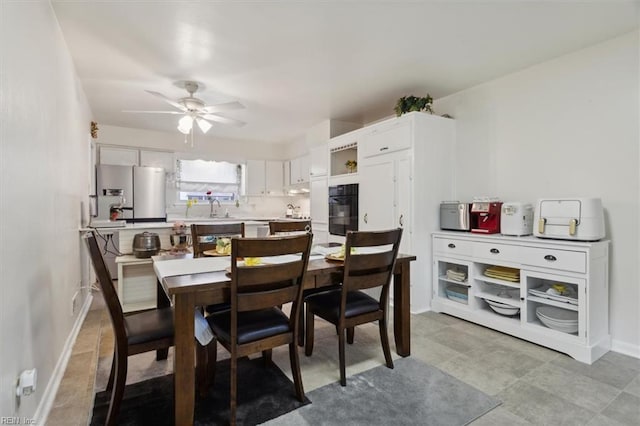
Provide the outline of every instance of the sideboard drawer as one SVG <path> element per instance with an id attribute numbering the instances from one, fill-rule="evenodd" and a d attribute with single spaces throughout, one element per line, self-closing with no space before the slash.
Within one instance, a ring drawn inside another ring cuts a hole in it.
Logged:
<path id="1" fill-rule="evenodd" d="M 469 241 L 446 238 L 433 238 L 433 248 L 434 252 L 447 255 L 470 256 L 473 254 L 473 247 L 474 243 Z"/>
<path id="2" fill-rule="evenodd" d="M 523 264 L 553 269 L 582 273 L 586 273 L 587 269 L 587 252 L 577 251 L 527 247 L 522 247 L 521 258 L 520 262 Z"/>
<path id="3" fill-rule="evenodd" d="M 481 259 L 486 259 L 489 261 L 497 261 L 515 263 L 519 263 L 521 259 L 520 253 L 521 251 L 521 246 L 498 243 L 475 243 L 473 253 L 474 257 Z"/>

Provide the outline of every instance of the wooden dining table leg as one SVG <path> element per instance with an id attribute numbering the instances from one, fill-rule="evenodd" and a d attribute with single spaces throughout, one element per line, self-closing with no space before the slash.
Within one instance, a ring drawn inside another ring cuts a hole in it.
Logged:
<path id="1" fill-rule="evenodd" d="M 164 308 L 170 306 L 170 301 L 160 282 L 157 280 L 157 308 Z M 169 349 L 165 348 L 156 350 L 156 360 L 161 361 L 159 360 L 164 360 L 168 358 L 168 353 Z"/>
<path id="2" fill-rule="evenodd" d="M 175 351 L 174 355 L 175 411 L 175 425 L 192 425 L 194 418 L 195 392 L 195 378 L 194 353 L 195 349 L 194 328 L 194 319 L 195 297 L 193 293 L 175 294 L 174 303 Z"/>
<path id="3" fill-rule="evenodd" d="M 401 356 L 406 357 L 410 355 L 410 266 L 408 262 L 397 265 L 394 275 L 394 336 L 396 347 L 396 352 Z"/>

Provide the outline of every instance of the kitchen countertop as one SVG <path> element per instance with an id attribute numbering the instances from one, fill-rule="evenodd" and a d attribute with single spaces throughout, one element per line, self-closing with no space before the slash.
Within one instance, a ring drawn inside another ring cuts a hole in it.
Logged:
<path id="1" fill-rule="evenodd" d="M 150 222 L 128 223 L 123 226 L 115 227 L 96 225 L 96 229 L 117 231 L 126 230 L 159 229 L 168 228 L 172 228 L 175 222 L 183 222 L 188 225 L 192 223 L 205 224 L 219 224 L 243 222 L 249 226 L 267 226 L 269 221 L 279 220 L 284 221 L 293 221 L 310 220 L 308 219 L 299 219 L 279 217 L 232 217 L 226 218 L 222 217 L 216 218 L 197 217 L 191 218 L 169 217 L 166 222 Z M 94 229 L 94 227 L 84 227 L 79 230 L 85 232 Z"/>

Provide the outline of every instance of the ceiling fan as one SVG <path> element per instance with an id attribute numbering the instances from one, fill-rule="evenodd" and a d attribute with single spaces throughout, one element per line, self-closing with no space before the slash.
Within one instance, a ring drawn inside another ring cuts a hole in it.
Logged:
<path id="1" fill-rule="evenodd" d="M 122 112 L 184 115 L 179 121 L 177 128 L 181 133 L 187 135 L 193 131 L 193 123 L 195 122 L 203 133 L 207 133 L 211 129 L 212 125 L 210 121 L 237 126 L 238 127 L 243 126 L 245 123 L 239 120 L 221 116 L 215 113 L 219 112 L 244 108 L 244 106 L 238 102 L 230 102 L 212 105 L 208 105 L 203 101 L 193 96 L 198 91 L 200 84 L 194 81 L 179 81 L 175 83 L 178 87 L 184 88 L 189 94 L 189 96 L 174 100 L 158 92 L 147 90 L 145 91 L 163 100 L 180 111 L 140 111 L 126 110 Z"/>

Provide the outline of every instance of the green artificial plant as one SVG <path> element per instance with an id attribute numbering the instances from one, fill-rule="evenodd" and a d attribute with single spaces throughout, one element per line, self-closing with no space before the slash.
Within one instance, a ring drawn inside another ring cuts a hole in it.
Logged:
<path id="1" fill-rule="evenodd" d="M 397 116 L 401 116 L 402 114 L 414 111 L 426 111 L 433 114 L 432 105 L 433 99 L 428 93 L 426 96 L 421 98 L 413 96 L 402 97 L 398 100 L 394 109 Z"/>

